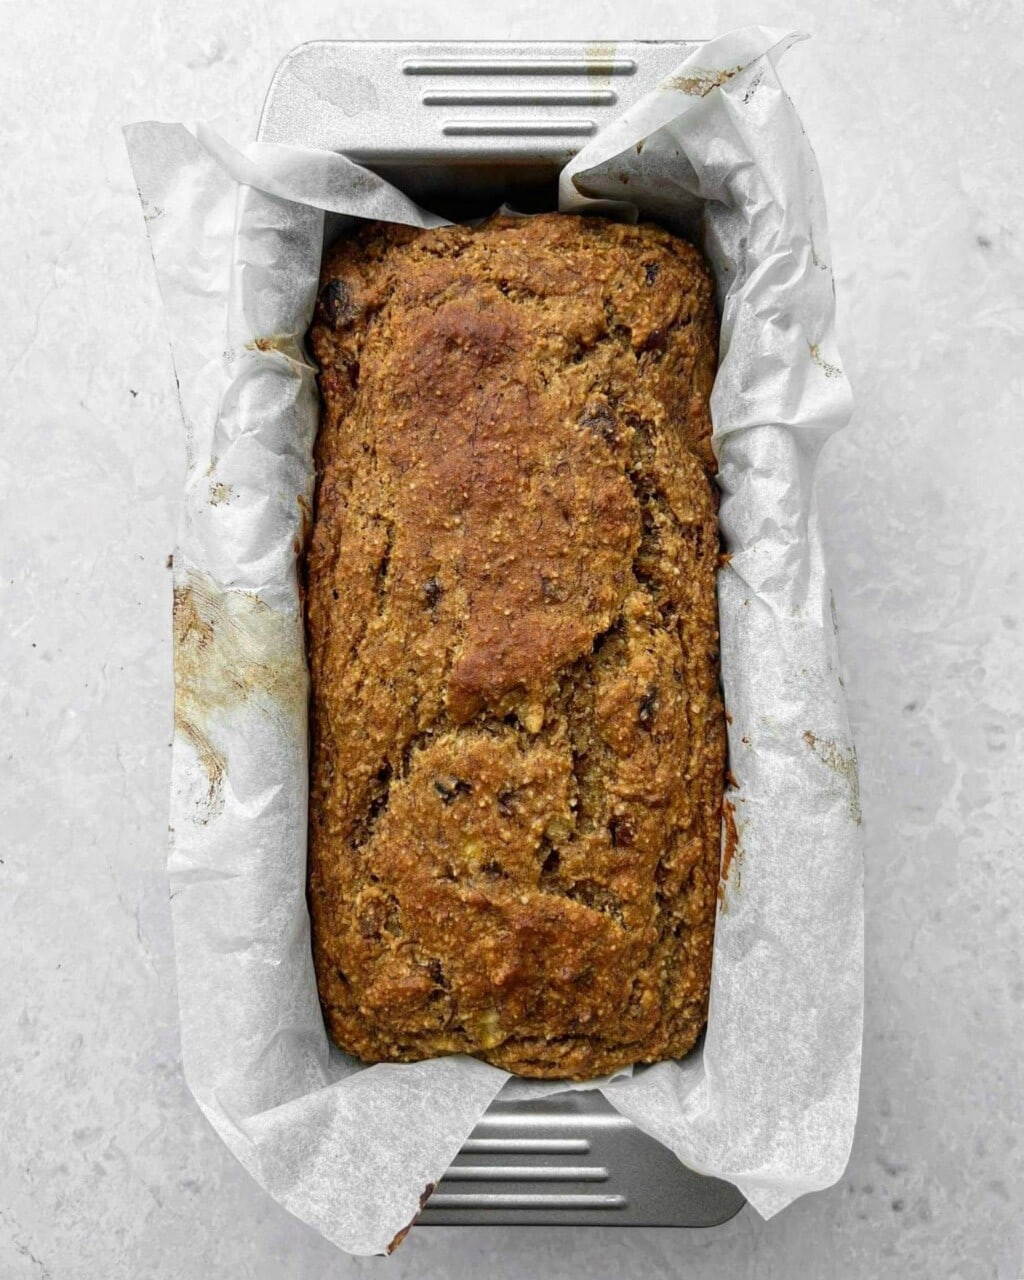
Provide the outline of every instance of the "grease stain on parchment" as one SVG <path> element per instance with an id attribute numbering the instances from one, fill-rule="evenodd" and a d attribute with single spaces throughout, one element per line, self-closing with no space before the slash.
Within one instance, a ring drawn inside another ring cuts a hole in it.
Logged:
<path id="1" fill-rule="evenodd" d="M 743 69 L 743 63 L 731 68 L 715 70 L 711 69 L 691 68 L 687 74 L 669 76 L 659 84 L 659 88 L 679 91 L 691 96 L 704 97 L 713 89 L 725 84 Z"/>
<path id="2" fill-rule="evenodd" d="M 726 887 L 733 864 L 739 849 L 739 833 L 736 821 L 736 806 L 730 801 L 724 798 L 722 807 L 723 839 L 718 896 L 721 911 L 727 911 Z"/>
<path id="3" fill-rule="evenodd" d="M 386 1253 L 389 1257 L 396 1250 L 406 1237 L 427 1203 L 436 1186 L 435 1182 L 429 1182 L 424 1189 L 419 1198 L 419 1209 L 411 1221 L 396 1234 L 386 1248 Z"/>
<path id="4" fill-rule="evenodd" d="M 762 83 L 764 76 L 764 70 L 762 67 L 756 74 L 749 87 L 744 95 L 742 100 L 744 104 L 748 104 Z"/>
<path id="5" fill-rule="evenodd" d="M 216 506 L 230 501 L 233 491 L 231 485 L 221 482 L 216 482 L 211 485 L 210 492 L 210 504 Z"/>
<path id="6" fill-rule="evenodd" d="M 839 378 L 843 376 L 843 370 L 837 365 L 831 363 L 824 359 L 821 352 L 818 344 L 808 342 L 808 347 L 809 353 L 813 362 L 821 368 L 827 378 Z"/>
<path id="7" fill-rule="evenodd" d="M 809 244 L 812 262 L 815 268 L 827 271 L 829 268 L 829 263 L 818 256 L 813 236 L 809 234 Z"/>
<path id="8" fill-rule="evenodd" d="M 226 716 L 247 706 L 284 725 L 306 707 L 307 689 L 301 623 L 297 613 L 284 614 L 268 606 L 256 593 L 222 588 L 200 572 L 192 571 L 174 591 L 175 728 L 193 747 L 206 780 L 206 793 L 196 820 L 206 823 L 221 810 L 223 785 L 229 761 L 222 739 Z"/>
<path id="9" fill-rule="evenodd" d="M 295 336 L 290 334 L 279 334 L 259 337 L 252 341 L 245 344 L 245 349 L 249 351 L 257 351 L 263 353 L 275 353 L 283 356 L 292 364 L 302 369 L 313 370 L 299 342 Z"/>
<path id="10" fill-rule="evenodd" d="M 850 816 L 856 824 L 860 825 L 862 821 L 856 753 L 852 745 L 848 746 L 832 738 L 820 738 L 809 729 L 803 733 L 803 739 L 816 757 L 844 783 L 847 794 Z"/>

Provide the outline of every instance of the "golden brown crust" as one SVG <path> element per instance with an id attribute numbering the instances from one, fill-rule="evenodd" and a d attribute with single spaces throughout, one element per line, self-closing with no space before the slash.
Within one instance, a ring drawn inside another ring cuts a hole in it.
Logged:
<path id="1" fill-rule="evenodd" d="M 320 998 L 332 1038 L 365 1061 L 408 1060 L 465 1051 L 521 1075 L 582 1078 L 687 1052 L 705 1023 L 719 863 L 725 732 L 718 688 L 715 577 L 718 542 L 708 401 L 715 368 L 716 333 L 711 279 L 696 249 L 659 229 L 558 214 L 423 231 L 372 223 L 339 244 L 326 260 L 312 333 L 325 407 L 317 445 L 318 499 L 307 559 L 307 614 L 313 693 L 309 893 Z"/>

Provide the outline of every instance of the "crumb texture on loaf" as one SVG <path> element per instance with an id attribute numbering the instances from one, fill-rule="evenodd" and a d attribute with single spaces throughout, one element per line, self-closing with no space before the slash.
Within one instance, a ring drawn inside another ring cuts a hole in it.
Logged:
<path id="1" fill-rule="evenodd" d="M 712 281 L 696 249 L 660 229 L 560 214 L 422 231 L 370 223 L 327 255 L 311 336 L 325 405 L 317 444 L 318 496 L 306 564 L 307 623 L 313 692 L 309 886 L 319 993 L 331 1036 L 364 1061 L 407 1060 L 463 1051 L 522 1075 L 579 1078 L 686 1053 L 705 1024 L 719 863 L 725 732 L 718 683 L 715 578 L 719 548 L 708 407 L 717 351 Z"/>

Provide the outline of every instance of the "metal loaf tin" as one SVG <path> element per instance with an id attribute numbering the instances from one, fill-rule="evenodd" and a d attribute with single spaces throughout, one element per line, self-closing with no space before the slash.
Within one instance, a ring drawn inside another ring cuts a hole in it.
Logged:
<path id="1" fill-rule="evenodd" d="M 382 174 L 425 207 L 457 221 L 487 214 L 506 201 L 525 212 L 555 208 L 558 171 L 605 122 L 619 115 L 685 58 L 697 42 L 535 43 L 323 41 L 300 46 L 287 55 L 271 82 L 259 128 L 259 139 L 339 151 Z M 431 1196 L 417 1222 L 424 1225 L 518 1224 L 709 1227 L 735 1216 L 745 1199 L 733 1185 L 688 1171 L 667 1149 L 620 1116 L 598 1092 L 573 1090 L 532 1103 L 493 1103 Z"/>

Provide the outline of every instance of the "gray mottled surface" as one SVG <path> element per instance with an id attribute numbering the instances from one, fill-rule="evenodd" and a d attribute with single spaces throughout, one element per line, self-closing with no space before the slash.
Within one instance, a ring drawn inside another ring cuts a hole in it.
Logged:
<path id="1" fill-rule="evenodd" d="M 297 0 L 288 4 L 104 3 L 4 7 L 0 67 L 0 351 L 0 629 L 0 1278 L 192 1278 L 381 1275 L 400 1277 L 842 1277 L 1018 1277 L 1021 1272 L 1021 1024 L 1022 544 L 1024 314 L 1022 20 L 1017 4 L 994 1 L 676 4 L 639 0 L 621 17 L 610 2 L 511 5 L 472 0 L 432 7 Z M 862 773 L 867 842 L 867 1023 L 860 1127 L 846 1178 L 764 1224 L 749 1209 L 717 1231 L 419 1230 L 390 1261 L 347 1259 L 271 1202 L 233 1162 L 191 1102 L 181 1078 L 164 865 L 170 729 L 170 553 L 183 463 L 174 387 L 148 252 L 118 126 L 132 118 L 206 118 L 239 139 L 251 131 L 275 61 L 292 45 L 313 37 L 700 37 L 750 20 L 812 30 L 816 38 L 789 54 L 783 71 L 817 149 L 830 204 L 843 350 L 859 403 L 853 427 L 830 447 L 819 482 Z"/>

